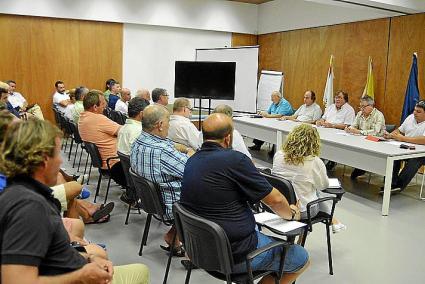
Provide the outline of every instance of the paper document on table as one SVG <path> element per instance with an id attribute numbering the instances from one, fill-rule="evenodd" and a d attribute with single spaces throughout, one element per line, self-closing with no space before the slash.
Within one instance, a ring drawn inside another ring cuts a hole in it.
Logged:
<path id="1" fill-rule="evenodd" d="M 300 228 L 307 225 L 306 224 L 296 221 L 290 221 L 286 220 L 275 214 L 267 212 L 262 212 L 264 213 L 259 213 L 254 215 L 256 222 L 260 224 L 270 228 L 281 232 L 286 233 L 299 228 Z"/>
<path id="2" fill-rule="evenodd" d="M 384 142 L 386 143 L 397 146 L 401 146 L 399 145 L 403 144 L 403 142 L 395 141 L 386 141 L 388 142 Z"/>
<path id="3" fill-rule="evenodd" d="M 339 179 L 335 178 L 329 178 L 329 184 L 328 188 L 341 188 L 341 185 Z"/>

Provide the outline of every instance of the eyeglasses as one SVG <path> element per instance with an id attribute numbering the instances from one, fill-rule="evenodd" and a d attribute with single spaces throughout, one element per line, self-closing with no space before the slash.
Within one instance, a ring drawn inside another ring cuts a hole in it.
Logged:
<path id="1" fill-rule="evenodd" d="M 193 108 L 192 107 L 188 107 L 186 106 L 185 108 L 192 112 L 193 110 Z"/>
<path id="2" fill-rule="evenodd" d="M 371 105 L 360 105 L 360 109 L 364 109 L 369 106 Z"/>

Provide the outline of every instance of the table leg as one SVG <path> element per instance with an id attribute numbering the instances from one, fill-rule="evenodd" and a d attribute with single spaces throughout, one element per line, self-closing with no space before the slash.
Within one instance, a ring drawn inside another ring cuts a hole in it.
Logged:
<path id="1" fill-rule="evenodd" d="M 389 212 L 390 199 L 391 195 L 391 187 L 392 179 L 393 165 L 394 161 L 393 158 L 389 157 L 387 158 L 386 167 L 386 173 L 385 178 L 384 191 L 382 207 L 382 214 L 383 216 L 387 216 Z"/>

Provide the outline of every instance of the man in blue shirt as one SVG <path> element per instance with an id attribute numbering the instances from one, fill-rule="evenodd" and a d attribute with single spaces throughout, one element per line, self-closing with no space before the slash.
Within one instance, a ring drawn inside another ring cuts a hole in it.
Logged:
<path id="1" fill-rule="evenodd" d="M 256 249 L 265 246 L 274 240 L 257 231 L 254 216 L 248 203 L 256 203 L 261 200 L 268 205 L 281 217 L 287 219 L 292 219 L 300 210 L 294 205 L 289 205 L 287 200 L 277 189 L 273 188 L 257 170 L 250 159 L 245 155 L 231 149 L 233 129 L 233 123 L 230 117 L 220 113 L 216 113 L 209 116 L 203 123 L 203 136 L 204 142 L 200 150 L 193 155 L 187 162 L 184 173 L 180 200 L 181 204 L 200 216 L 216 223 L 222 227 L 229 239 L 235 264 L 233 273 L 246 273 L 246 266 L 245 261 L 247 254 Z M 280 283 L 292 283 L 305 269 L 308 265 L 308 254 L 302 246 L 294 245 L 289 247 L 286 253 L 283 276 Z M 281 247 L 261 254 L 252 261 L 253 270 L 279 270 Z M 266 277 L 261 283 L 272 283 L 270 277 Z"/>
<path id="2" fill-rule="evenodd" d="M 272 104 L 271 104 L 266 112 L 263 111 L 258 113 L 261 115 L 267 118 L 279 118 L 283 116 L 289 116 L 293 115 L 294 112 L 292 107 L 288 101 L 282 97 L 281 93 L 278 91 L 274 91 L 271 95 Z M 257 140 L 259 139 L 254 139 L 253 141 L 254 145 L 249 147 L 249 149 L 257 151 L 259 151 L 264 142 L 265 141 Z M 273 148 L 269 153 L 269 155 L 273 155 L 274 151 L 274 145 Z"/>
<path id="3" fill-rule="evenodd" d="M 164 202 L 166 211 L 166 219 L 173 220 L 172 209 L 172 204 L 180 199 L 181 181 L 183 177 L 183 173 L 188 157 L 195 153 L 191 149 L 186 147 L 185 153 L 178 152 L 175 147 L 173 141 L 167 138 L 168 134 L 170 115 L 167 109 L 159 105 L 150 105 L 144 109 L 142 121 L 142 131 L 140 135 L 133 144 L 131 148 L 131 167 L 134 172 L 150 181 L 159 185 Z M 172 240 L 175 230 L 174 225 L 164 237 L 165 242 L 170 246 L 168 248 L 161 247 L 168 250 L 171 246 Z M 179 242 L 177 239 L 174 254 L 184 256 L 180 254 Z"/>

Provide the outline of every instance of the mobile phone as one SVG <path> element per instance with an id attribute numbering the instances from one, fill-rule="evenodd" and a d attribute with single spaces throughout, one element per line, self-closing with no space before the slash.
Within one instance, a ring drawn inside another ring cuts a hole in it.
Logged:
<path id="1" fill-rule="evenodd" d="M 401 143 L 400 148 L 404 149 L 415 150 L 415 146 L 411 145 L 402 144 Z"/>

